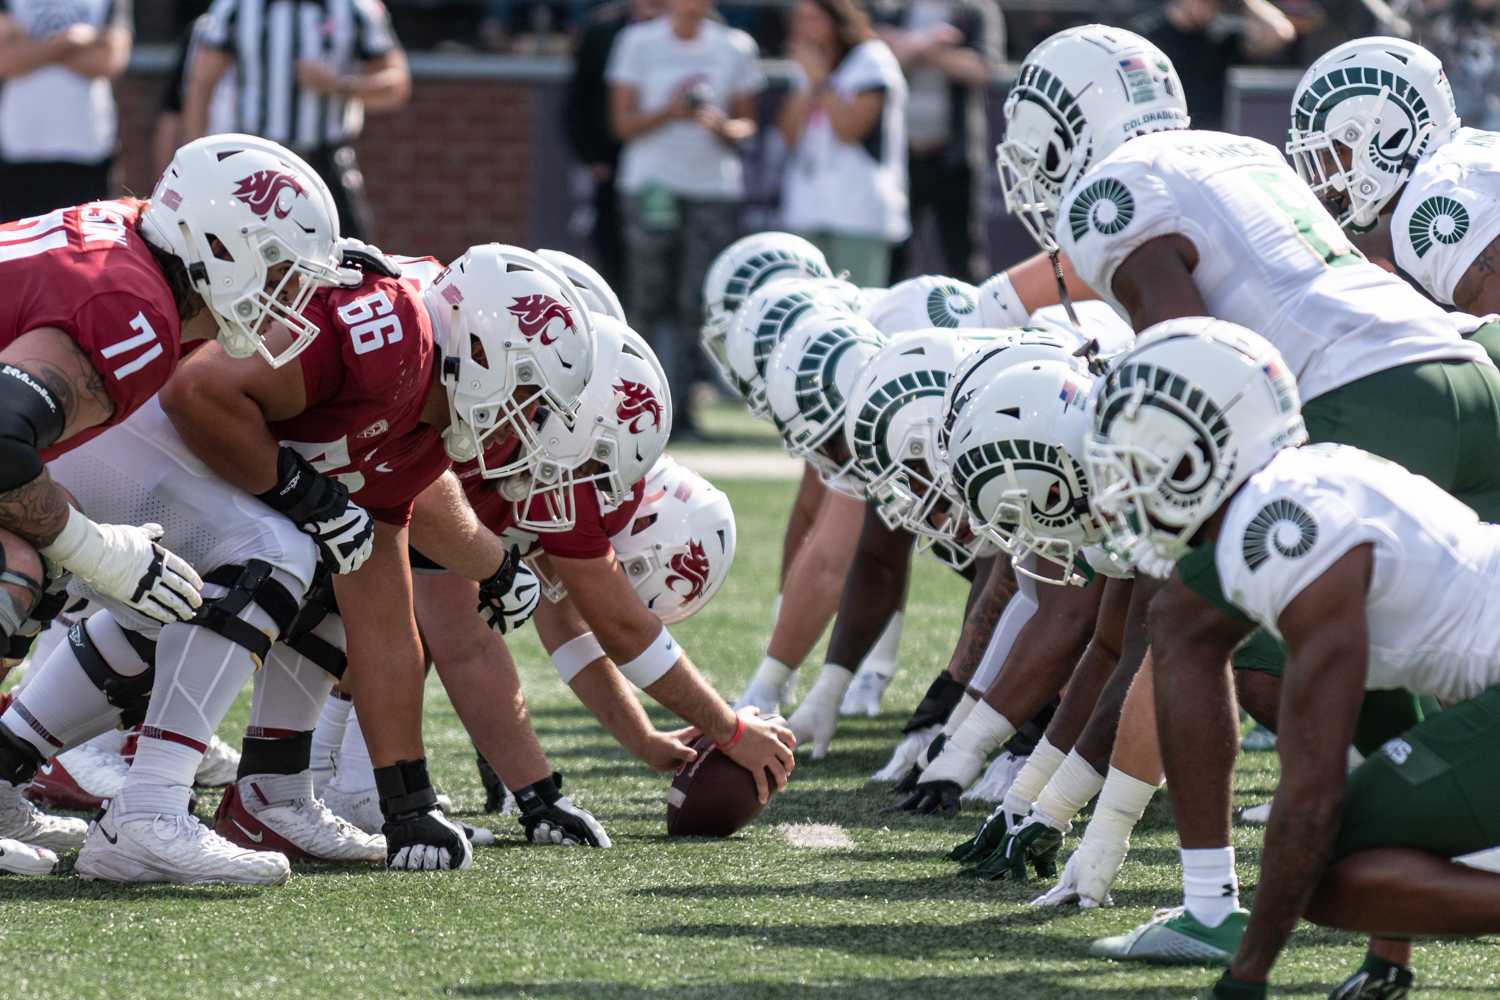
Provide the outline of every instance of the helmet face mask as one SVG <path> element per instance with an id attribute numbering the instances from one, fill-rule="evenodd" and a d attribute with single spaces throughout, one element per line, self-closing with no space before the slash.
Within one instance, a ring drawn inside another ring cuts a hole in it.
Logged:
<path id="1" fill-rule="evenodd" d="M 1419 159 L 1432 148 L 1450 141 L 1460 125 L 1451 91 L 1438 58 L 1414 43 L 1395 38 L 1371 37 L 1345 42 L 1318 59 L 1305 73 L 1294 94 L 1286 150 L 1301 177 L 1325 203 L 1341 225 L 1362 233 L 1376 226 L 1380 212 L 1401 190 Z"/>
<path id="2" fill-rule="evenodd" d="M 274 369 L 287 363 L 307 348 L 319 330 L 301 314 L 318 290 L 358 278 L 358 271 L 339 269 L 338 216 L 331 194 L 319 176 L 294 153 L 269 140 L 246 135 L 224 134 L 198 139 L 180 148 L 158 182 L 142 218 L 142 232 L 151 243 L 181 260 L 214 320 L 225 352 L 237 360 L 259 353 Z M 273 354 L 263 338 L 278 323 L 292 334 L 292 343 Z"/>

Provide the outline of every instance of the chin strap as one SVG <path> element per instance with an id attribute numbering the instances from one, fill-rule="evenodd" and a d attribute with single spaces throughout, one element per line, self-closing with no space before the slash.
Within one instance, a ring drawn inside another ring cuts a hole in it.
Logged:
<path id="1" fill-rule="evenodd" d="M 1070 321 L 1081 334 L 1081 324 L 1075 312 L 1071 298 L 1067 288 L 1060 261 L 1060 248 L 1053 242 L 1047 251 L 1057 285 L 1061 303 L 1064 307 Z"/>

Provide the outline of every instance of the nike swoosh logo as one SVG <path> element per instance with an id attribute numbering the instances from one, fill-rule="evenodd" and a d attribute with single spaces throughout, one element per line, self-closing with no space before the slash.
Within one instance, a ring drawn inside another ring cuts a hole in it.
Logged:
<path id="1" fill-rule="evenodd" d="M 387 463 L 383 462 L 376 465 L 376 472 L 391 473 L 393 470 L 389 467 Z"/>
<path id="2" fill-rule="evenodd" d="M 104 827 L 103 828 L 102 821 L 99 825 L 99 829 L 102 835 L 112 844 L 118 844 L 118 839 L 117 835 L 112 837 Z"/>
<path id="3" fill-rule="evenodd" d="M 235 820 L 231 819 L 231 822 L 242 831 L 247 838 L 258 844 L 262 842 L 264 835 L 264 831 L 257 833 L 253 833 L 240 824 Z"/>
<path id="4" fill-rule="evenodd" d="M 43 764 L 39 769 L 42 774 L 50 776 L 53 770 L 53 763 L 49 761 L 49 762 Z"/>

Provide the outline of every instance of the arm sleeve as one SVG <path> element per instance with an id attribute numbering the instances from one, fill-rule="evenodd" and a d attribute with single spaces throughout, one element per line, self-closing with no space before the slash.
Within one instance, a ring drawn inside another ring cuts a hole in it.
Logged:
<path id="1" fill-rule="evenodd" d="M 1237 498 L 1221 530 L 1215 557 L 1225 596 L 1280 639 L 1279 617 L 1292 600 L 1353 547 L 1376 538 L 1376 533 L 1360 521 L 1345 501 L 1318 487 L 1297 489 L 1295 493 L 1275 488 L 1268 490 L 1247 485 L 1245 494 Z"/>
<path id="2" fill-rule="evenodd" d="M 1146 162 L 1126 161 L 1109 165 L 1087 176 L 1061 204 L 1057 226 L 1057 241 L 1085 282 L 1108 301 L 1113 300 L 1112 281 L 1115 271 L 1139 246 L 1161 235 L 1178 234 L 1193 238 L 1176 200 Z"/>
<path id="3" fill-rule="evenodd" d="M 359 58 L 367 60 L 387 54 L 399 47 L 387 10 L 381 0 L 354 0 L 353 8 L 358 26 L 358 48 Z"/>

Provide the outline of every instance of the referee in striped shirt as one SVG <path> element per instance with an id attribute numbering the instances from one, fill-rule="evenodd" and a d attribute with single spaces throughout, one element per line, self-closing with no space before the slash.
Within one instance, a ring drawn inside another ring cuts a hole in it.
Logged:
<path id="1" fill-rule="evenodd" d="M 373 239 L 371 215 L 351 142 L 361 133 L 364 111 L 393 111 L 408 100 L 411 85 L 408 65 L 381 0 L 213 0 L 183 97 L 184 142 L 207 133 L 209 108 L 216 85 L 232 65 L 237 76 L 235 130 L 271 139 L 296 151 L 324 178 L 337 204 L 342 235 Z"/>

